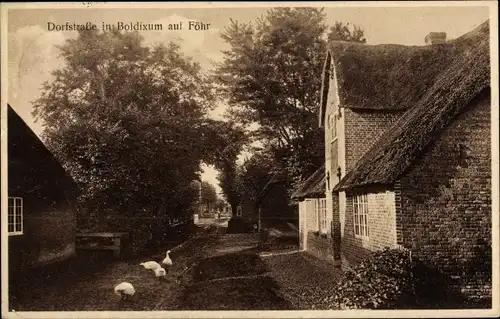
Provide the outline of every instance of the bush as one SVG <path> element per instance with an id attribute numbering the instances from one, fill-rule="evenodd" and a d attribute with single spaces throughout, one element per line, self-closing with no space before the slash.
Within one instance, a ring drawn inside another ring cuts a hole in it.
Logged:
<path id="1" fill-rule="evenodd" d="M 330 298 L 333 307 L 339 309 L 382 309 L 401 308 L 402 305 L 407 305 L 409 300 L 413 299 L 412 265 L 410 255 L 407 251 L 387 248 L 376 253 L 371 257 L 363 261 L 351 270 L 345 273 L 338 284 L 338 288 Z"/>

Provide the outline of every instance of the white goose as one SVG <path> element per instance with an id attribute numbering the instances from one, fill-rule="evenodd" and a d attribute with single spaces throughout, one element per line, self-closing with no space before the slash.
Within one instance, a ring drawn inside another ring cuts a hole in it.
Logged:
<path id="1" fill-rule="evenodd" d="M 160 267 L 155 269 L 154 270 L 155 275 L 160 281 L 163 278 L 164 279 L 166 275 L 166 272 L 164 268 Z"/>
<path id="2" fill-rule="evenodd" d="M 130 298 L 135 294 L 135 290 L 132 284 L 131 284 L 127 282 L 123 282 L 115 286 L 114 291 L 118 296 L 121 296 L 121 300 L 125 300 Z"/>
<path id="3" fill-rule="evenodd" d="M 173 263 L 170 257 L 169 256 L 170 251 L 169 249 L 166 253 L 166 257 L 165 258 L 162 262 L 162 264 L 168 267 L 170 267 L 174 264 Z"/>
<path id="4" fill-rule="evenodd" d="M 139 264 L 142 266 L 146 269 L 154 270 L 160 268 L 161 268 L 160 264 L 155 261 L 149 261 L 145 262 Z"/>

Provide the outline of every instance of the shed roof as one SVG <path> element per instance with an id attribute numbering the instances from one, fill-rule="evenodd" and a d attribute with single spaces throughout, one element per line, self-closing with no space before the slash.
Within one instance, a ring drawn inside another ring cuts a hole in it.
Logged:
<path id="1" fill-rule="evenodd" d="M 313 173 L 292 195 L 292 199 L 297 200 L 301 200 L 305 198 L 316 198 L 325 197 L 325 187 L 326 183 L 325 170 L 325 166 L 323 165 Z"/>

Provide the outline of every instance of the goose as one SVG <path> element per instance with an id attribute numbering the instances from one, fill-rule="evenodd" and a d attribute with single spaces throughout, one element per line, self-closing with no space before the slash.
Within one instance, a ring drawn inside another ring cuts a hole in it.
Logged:
<path id="1" fill-rule="evenodd" d="M 114 291 L 118 296 L 121 296 L 121 300 L 125 300 L 130 298 L 135 294 L 135 290 L 132 284 L 131 284 L 127 282 L 123 282 L 115 286 Z"/>
<path id="2" fill-rule="evenodd" d="M 158 268 L 161 268 L 160 264 L 155 261 L 147 261 L 139 264 L 145 268 L 145 269 L 149 269 L 154 270 Z"/>
<path id="3" fill-rule="evenodd" d="M 155 269 L 154 270 L 155 276 L 160 280 L 166 276 L 166 272 L 164 268 L 160 267 Z"/>
<path id="4" fill-rule="evenodd" d="M 168 250 L 166 253 L 166 256 L 164 260 L 162 261 L 163 265 L 168 266 L 166 267 L 170 267 L 174 264 L 173 263 L 170 257 L 169 258 L 169 253 L 172 251 Z"/>

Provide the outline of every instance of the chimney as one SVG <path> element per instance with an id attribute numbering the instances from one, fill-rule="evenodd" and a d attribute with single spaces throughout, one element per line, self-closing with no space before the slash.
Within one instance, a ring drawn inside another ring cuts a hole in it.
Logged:
<path id="1" fill-rule="evenodd" d="M 434 45 L 437 44 L 442 44 L 446 43 L 446 33 L 444 32 L 430 32 L 425 38 L 425 43 L 428 44 Z"/>

